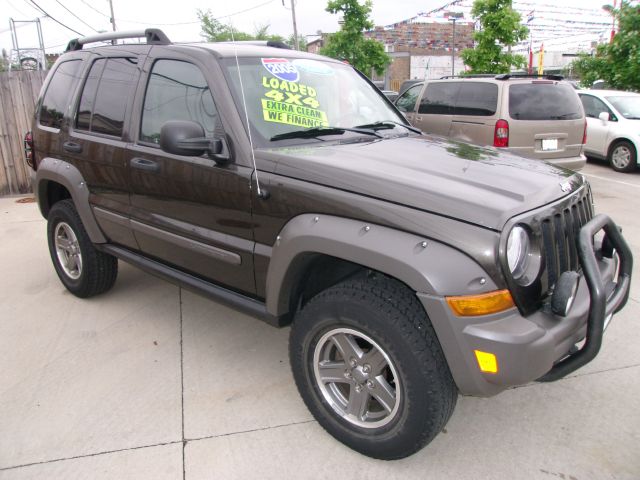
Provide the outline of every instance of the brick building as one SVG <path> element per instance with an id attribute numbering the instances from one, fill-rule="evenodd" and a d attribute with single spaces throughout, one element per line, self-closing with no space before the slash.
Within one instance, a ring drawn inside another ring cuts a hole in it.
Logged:
<path id="1" fill-rule="evenodd" d="M 455 60 L 453 71 L 457 74 L 464 70 L 464 65 L 459 56 L 459 52 L 466 48 L 473 48 L 473 42 L 474 22 L 460 19 L 456 21 L 455 34 L 455 49 L 453 43 L 453 22 L 446 19 L 427 19 L 402 22 L 389 27 L 376 27 L 373 31 L 365 32 L 365 36 L 375 39 L 383 43 L 387 51 L 392 58 L 392 63 L 383 77 L 387 88 L 397 91 L 404 80 L 418 78 L 438 78 L 445 75 L 450 75 L 452 71 L 452 55 Z"/>

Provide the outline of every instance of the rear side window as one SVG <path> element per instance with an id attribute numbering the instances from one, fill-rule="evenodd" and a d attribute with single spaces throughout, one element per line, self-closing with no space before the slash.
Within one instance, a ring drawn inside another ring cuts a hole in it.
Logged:
<path id="1" fill-rule="evenodd" d="M 495 114 L 497 109 L 498 90 L 498 86 L 492 83 L 472 82 L 459 82 L 460 88 L 455 105 L 454 114 L 458 115 L 479 116 L 491 116 Z"/>
<path id="2" fill-rule="evenodd" d="M 133 58 L 111 58 L 107 59 L 99 59 L 94 62 L 85 83 L 80 101 L 76 123 L 77 128 L 107 135 L 121 137 L 123 133 L 123 128 L 126 110 L 130 95 L 135 86 L 135 81 L 137 73 L 137 60 Z"/>
<path id="3" fill-rule="evenodd" d="M 428 84 L 419 107 L 419 113 L 428 114 L 452 115 L 454 110 L 455 103 L 459 88 L 459 82 L 454 83 L 446 82 L 432 83 Z"/>
<path id="4" fill-rule="evenodd" d="M 64 115 L 68 108 L 72 92 L 74 91 L 79 79 L 79 73 L 82 62 L 81 60 L 71 60 L 61 63 L 56 69 L 48 86 L 42 102 L 39 114 L 39 121 L 40 125 L 54 128 L 61 128 Z"/>
<path id="5" fill-rule="evenodd" d="M 420 91 L 424 85 L 421 84 L 416 84 L 405 91 L 396 101 L 396 106 L 400 111 L 407 112 L 413 112 L 415 108 Z"/>
<path id="6" fill-rule="evenodd" d="M 511 118 L 518 120 L 573 120 L 582 118 L 582 108 L 578 96 L 570 85 L 561 83 L 531 83 L 509 85 L 509 111 Z"/>
<path id="7" fill-rule="evenodd" d="M 153 66 L 149 79 L 145 97 L 142 118 L 140 141 L 158 144 L 162 125 L 166 122 L 172 120 L 179 120 L 192 121 L 198 123 L 203 127 L 206 136 L 212 136 L 218 122 L 217 111 L 210 91 L 204 76 L 198 67 L 187 62 L 172 60 L 157 60 Z"/>

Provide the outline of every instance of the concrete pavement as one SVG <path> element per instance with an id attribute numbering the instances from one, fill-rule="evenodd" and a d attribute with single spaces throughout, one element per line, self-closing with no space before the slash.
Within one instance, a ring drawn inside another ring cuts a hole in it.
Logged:
<path id="1" fill-rule="evenodd" d="M 629 305 L 611 322 L 599 358 L 566 379 L 552 384 L 533 384 L 509 390 L 492 399 L 462 398 L 445 432 L 411 458 L 393 462 L 376 461 L 357 454 L 330 437 L 314 421 L 298 396 L 288 365 L 287 346 L 288 329 L 279 330 L 155 278 L 121 262 L 118 280 L 112 291 L 90 300 L 80 300 L 67 293 L 53 271 L 46 243 L 46 224 L 33 204 L 16 203 L 17 198 L 0 198 L 0 439 L 0 479 L 152 479 L 343 478 L 516 479 L 640 479 L 640 283 L 636 277 Z M 599 164 L 588 164 L 584 171 L 592 185 L 598 212 L 608 213 L 621 225 L 640 262 L 640 224 L 636 206 L 640 196 L 640 174 L 620 175 Z"/>

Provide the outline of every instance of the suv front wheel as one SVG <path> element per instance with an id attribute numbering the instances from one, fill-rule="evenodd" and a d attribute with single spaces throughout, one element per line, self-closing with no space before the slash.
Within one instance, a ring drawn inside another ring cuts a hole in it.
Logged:
<path id="1" fill-rule="evenodd" d="M 403 458 L 417 451 L 432 440 L 444 427 L 452 414 L 457 398 L 457 390 L 430 322 L 414 293 L 403 284 L 383 275 L 373 274 L 347 280 L 322 292 L 309 301 L 295 318 L 290 337 L 290 361 L 297 386 L 307 406 L 319 423 L 334 437 L 359 452 L 372 457 L 387 460 Z"/>
<path id="2" fill-rule="evenodd" d="M 47 218 L 48 222 L 47 229 L 50 254 L 57 274 L 64 285 L 70 292 L 79 297 L 86 298 L 102 293 L 110 289 L 116 281 L 118 266 L 116 258 L 97 250 L 92 243 L 86 232 L 72 200 L 66 199 L 54 204 Z"/>

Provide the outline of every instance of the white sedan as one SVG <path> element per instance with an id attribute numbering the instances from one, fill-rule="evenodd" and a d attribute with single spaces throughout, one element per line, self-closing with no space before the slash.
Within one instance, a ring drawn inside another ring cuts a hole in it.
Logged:
<path id="1" fill-rule="evenodd" d="M 604 159 L 608 160 L 613 169 L 620 172 L 631 172 L 636 169 L 640 144 L 640 94 L 629 92 L 609 90 L 580 90 L 578 92 L 584 108 L 587 121 L 587 140 L 584 146 L 584 152 L 586 156 Z"/>

